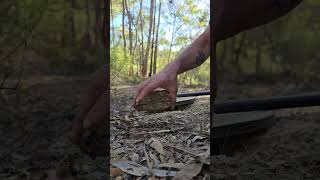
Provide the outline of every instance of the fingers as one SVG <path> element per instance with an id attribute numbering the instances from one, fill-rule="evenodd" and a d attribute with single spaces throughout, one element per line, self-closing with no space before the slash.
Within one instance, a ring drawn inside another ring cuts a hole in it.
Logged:
<path id="1" fill-rule="evenodd" d="M 90 128 L 98 127 L 102 122 L 106 120 L 107 116 L 108 109 L 107 108 L 107 103 L 109 99 L 109 97 L 107 93 L 103 93 L 98 99 L 95 105 L 92 107 L 83 121 L 83 127 L 87 129 Z"/>
<path id="2" fill-rule="evenodd" d="M 159 87 L 160 87 L 158 82 L 152 82 L 150 83 L 149 83 L 144 86 L 139 94 L 136 99 L 135 102 L 137 104 L 146 96 L 150 94 L 152 92 Z"/>
<path id="3" fill-rule="evenodd" d="M 106 82 L 107 80 L 105 71 L 106 69 L 107 68 L 103 67 L 95 73 L 93 77 L 90 85 L 83 93 L 80 98 L 79 112 L 76 116 L 76 117 L 73 121 L 72 126 L 71 137 L 70 137 L 72 142 L 76 144 L 80 143 L 80 139 L 81 133 L 83 129 L 83 122 L 87 114 L 95 103 L 96 103 L 97 99 L 107 88 L 107 84 Z"/>
<path id="4" fill-rule="evenodd" d="M 147 80 L 140 84 L 137 90 L 136 89 L 136 93 L 133 104 L 135 106 L 138 104 L 137 99 L 141 92 L 150 81 L 151 78 Z"/>
<path id="5" fill-rule="evenodd" d="M 169 91 L 169 96 L 171 104 L 171 110 L 174 110 L 176 103 L 176 99 L 177 91 Z"/>

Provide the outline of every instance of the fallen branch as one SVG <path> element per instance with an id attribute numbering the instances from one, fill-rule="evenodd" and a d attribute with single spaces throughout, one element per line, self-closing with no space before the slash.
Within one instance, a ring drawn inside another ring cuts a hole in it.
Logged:
<path id="1" fill-rule="evenodd" d="M 147 132 L 144 132 L 133 134 L 137 136 L 147 134 L 152 134 L 167 133 L 175 132 L 181 130 L 182 130 L 185 128 L 183 127 L 175 129 L 160 130 Z"/>
<path id="2" fill-rule="evenodd" d="M 155 178 L 152 171 L 152 166 L 150 160 L 146 151 L 145 144 L 144 146 L 144 152 L 147 163 L 147 165 L 149 170 L 150 176 L 151 174 L 151 179 L 154 180 L 155 180 Z"/>
<path id="3" fill-rule="evenodd" d="M 173 148 L 180 151 L 184 152 L 193 156 L 197 156 L 200 155 L 193 152 L 186 150 L 185 149 L 185 148 L 172 145 L 168 144 L 164 145 L 164 146 Z"/>

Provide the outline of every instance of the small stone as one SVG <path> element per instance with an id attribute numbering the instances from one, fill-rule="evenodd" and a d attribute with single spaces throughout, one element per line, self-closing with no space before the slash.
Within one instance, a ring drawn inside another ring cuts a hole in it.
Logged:
<path id="1" fill-rule="evenodd" d="M 156 90 L 149 95 L 145 97 L 142 100 L 139 104 L 135 106 L 135 109 L 139 111 L 145 111 L 154 113 L 157 112 L 161 112 L 169 109 L 171 104 L 170 99 L 168 93 L 168 91 L 164 90 Z"/>

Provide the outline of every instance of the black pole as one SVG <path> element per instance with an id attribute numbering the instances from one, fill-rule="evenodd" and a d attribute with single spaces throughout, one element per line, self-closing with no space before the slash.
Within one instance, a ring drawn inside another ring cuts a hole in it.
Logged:
<path id="1" fill-rule="evenodd" d="M 183 93 L 177 94 L 177 97 L 186 97 L 199 96 L 210 95 L 210 91 L 203 91 L 199 92 L 195 92 L 187 93 Z"/>
<path id="2" fill-rule="evenodd" d="M 281 96 L 262 98 L 257 98 L 245 100 L 241 100 L 229 101 L 221 103 L 215 103 L 214 112 L 218 114 L 224 113 L 241 112 L 250 111 L 265 110 L 269 110 L 285 108 L 291 108 L 300 107 L 315 106 L 320 105 L 320 93 L 308 93 L 310 94 L 293 95 L 285 96 Z"/>
<path id="3" fill-rule="evenodd" d="M 279 96 L 275 96 L 263 98 L 255 98 L 243 100 L 235 100 L 224 102 L 216 102 L 214 106 L 214 112 L 217 114 L 237 112 L 255 111 L 260 110 L 270 110 L 286 108 L 304 107 L 311 106 L 320 106 L 320 92 L 316 92 L 314 93 L 303 94 L 297 95 Z M 187 93 L 176 95 L 179 97 L 186 97 L 195 96 L 210 95 L 210 91 L 205 91 L 201 92 Z"/>

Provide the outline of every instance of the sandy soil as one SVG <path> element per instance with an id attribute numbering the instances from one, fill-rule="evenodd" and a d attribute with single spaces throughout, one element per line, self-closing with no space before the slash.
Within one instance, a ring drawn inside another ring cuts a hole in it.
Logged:
<path id="1" fill-rule="evenodd" d="M 212 160 L 212 166 L 214 179 L 278 179 L 320 179 L 320 174 L 320 107 L 311 107 L 307 108 L 297 108 L 273 111 L 277 122 L 272 128 L 263 133 L 248 136 L 236 142 L 230 138 L 226 143 L 237 145 L 232 146 L 232 153 L 226 153 L 223 155 L 214 156 Z M 307 87 L 282 83 L 270 85 L 258 84 L 236 85 L 231 85 L 225 84 L 221 86 L 219 100 L 265 96 L 292 94 L 317 90 Z"/>
<path id="2" fill-rule="evenodd" d="M 195 103 L 182 110 L 157 113 L 147 113 L 134 110 L 132 106 L 134 92 L 132 87 L 118 89 L 113 91 L 112 95 L 111 112 L 111 161 L 126 160 L 131 161 L 147 167 L 149 166 L 146 159 L 148 155 L 150 161 L 151 167 L 155 169 L 165 163 L 169 163 L 174 164 L 179 163 L 185 165 L 195 160 L 195 157 L 199 155 L 205 157 L 209 156 L 210 146 L 208 134 L 209 124 L 209 98 L 207 97 L 197 99 Z M 158 152 L 160 150 L 149 145 L 150 140 L 156 140 L 163 149 L 163 154 Z M 114 174 L 118 179 L 129 177 L 134 178 L 128 174 Z M 185 89 L 181 88 L 182 91 L 196 91 L 196 89 Z"/>

